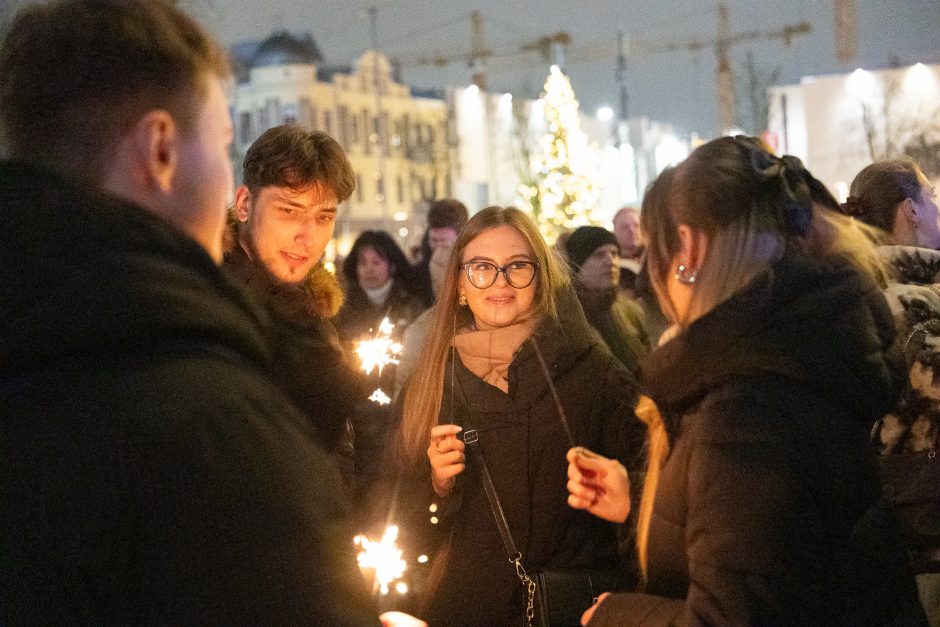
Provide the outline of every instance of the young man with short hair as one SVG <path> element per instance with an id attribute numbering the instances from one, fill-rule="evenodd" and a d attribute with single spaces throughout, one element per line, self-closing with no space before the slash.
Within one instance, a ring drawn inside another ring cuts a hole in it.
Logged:
<path id="1" fill-rule="evenodd" d="M 293 125 L 281 125 L 265 131 L 247 150 L 243 167 L 243 184 L 236 189 L 230 245 L 225 254 L 224 268 L 255 294 L 273 314 L 279 350 L 272 376 L 283 383 L 293 399 L 315 427 L 322 443 L 330 450 L 338 453 L 347 479 L 351 479 L 353 447 L 349 421 L 357 404 L 365 401 L 371 391 L 355 365 L 347 360 L 330 319 L 338 312 L 344 296 L 336 278 L 319 263 L 334 231 L 339 204 L 349 198 L 355 188 L 355 177 L 350 162 L 339 144 L 327 134 Z"/>
<path id="2" fill-rule="evenodd" d="M 4 242 L 0 252 L 0 624 L 379 624 L 355 562 L 337 469 L 325 451 L 314 444 L 310 425 L 269 375 L 275 355 L 269 334 L 271 320 L 219 268 L 231 175 L 229 160 L 231 126 L 223 86 L 230 75 L 223 50 L 190 18 L 163 0 L 68 0 L 26 7 L 16 18 L 0 51 L 0 129 L 7 161 L 0 163 L 0 204 Z"/>

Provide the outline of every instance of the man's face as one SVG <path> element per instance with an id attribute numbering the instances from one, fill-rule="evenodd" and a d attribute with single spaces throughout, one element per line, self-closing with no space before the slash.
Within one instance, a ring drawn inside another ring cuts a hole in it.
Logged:
<path id="1" fill-rule="evenodd" d="M 614 223 L 614 232 L 619 244 L 623 256 L 629 258 L 633 256 L 639 244 L 639 221 L 638 214 L 634 211 L 625 211 L 620 213 Z"/>
<path id="2" fill-rule="evenodd" d="M 272 186 L 262 187 L 256 196 L 242 185 L 236 193 L 236 215 L 242 224 L 239 233 L 239 240 L 256 262 L 262 263 L 272 275 L 287 283 L 297 283 L 302 282 L 322 256 L 333 234 L 337 211 L 337 201 L 334 192 L 318 184 L 301 191 Z"/>
<path id="3" fill-rule="evenodd" d="M 452 247 L 457 237 L 457 231 L 450 227 L 432 227 L 428 229 L 428 244 L 431 250 L 434 251 L 443 247 Z"/>
<path id="4" fill-rule="evenodd" d="M 208 78 L 205 97 L 194 127 L 187 136 L 181 137 L 172 193 L 168 202 L 169 210 L 179 217 L 173 221 L 204 247 L 217 262 L 222 262 L 222 235 L 225 227 L 226 211 L 230 196 L 233 175 L 228 151 L 232 140 L 232 125 L 224 92 L 220 79 Z"/>
<path id="5" fill-rule="evenodd" d="M 607 244 L 597 248 L 583 263 L 578 272 L 578 278 L 586 288 L 599 290 L 611 288 L 617 285 L 619 281 L 619 251 L 617 246 L 613 244 Z"/>

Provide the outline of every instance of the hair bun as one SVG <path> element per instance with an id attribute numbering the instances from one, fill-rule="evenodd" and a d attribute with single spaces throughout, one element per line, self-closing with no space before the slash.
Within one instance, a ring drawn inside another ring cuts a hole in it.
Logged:
<path id="1" fill-rule="evenodd" d="M 855 218 L 861 217 L 863 214 L 863 207 L 859 198 L 855 196 L 848 196 L 845 202 L 841 204 L 842 211 L 846 215 Z"/>

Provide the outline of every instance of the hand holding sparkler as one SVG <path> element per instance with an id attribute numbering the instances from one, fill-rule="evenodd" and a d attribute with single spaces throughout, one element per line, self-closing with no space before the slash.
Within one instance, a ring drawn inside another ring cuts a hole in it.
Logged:
<path id="1" fill-rule="evenodd" d="M 453 489 L 455 482 L 455 477 L 465 470 L 465 443 L 456 436 L 463 428 L 452 424 L 445 424 L 432 427 L 431 432 L 431 442 L 427 451 L 432 471 L 432 484 L 435 491 L 439 496 L 447 496 Z"/>
<path id="2" fill-rule="evenodd" d="M 382 613 L 379 617 L 383 627 L 428 627 L 426 622 L 404 613 L 395 611 Z"/>

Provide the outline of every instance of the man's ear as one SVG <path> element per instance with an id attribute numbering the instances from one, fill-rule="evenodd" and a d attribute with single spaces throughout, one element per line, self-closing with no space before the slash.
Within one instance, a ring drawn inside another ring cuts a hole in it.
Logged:
<path id="1" fill-rule="evenodd" d="M 678 229 L 680 241 L 680 263 L 685 264 L 690 271 L 698 272 L 703 264 L 707 250 L 708 242 L 704 232 L 684 224 L 679 224 Z"/>
<path id="2" fill-rule="evenodd" d="M 173 189 L 173 185 L 179 159 L 179 129 L 172 116 L 165 110 L 157 109 L 147 113 L 138 120 L 133 129 L 133 158 L 139 171 L 143 176 L 145 185 L 158 193 L 169 194 Z"/>
<path id="3" fill-rule="evenodd" d="M 236 218 L 241 222 L 246 222 L 249 218 L 251 206 L 251 193 L 245 185 L 240 185 L 235 192 L 235 201 L 234 206 Z"/>

